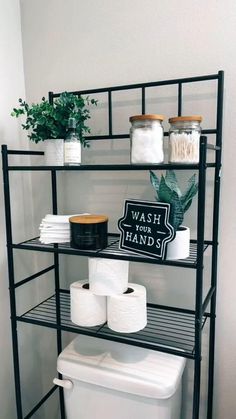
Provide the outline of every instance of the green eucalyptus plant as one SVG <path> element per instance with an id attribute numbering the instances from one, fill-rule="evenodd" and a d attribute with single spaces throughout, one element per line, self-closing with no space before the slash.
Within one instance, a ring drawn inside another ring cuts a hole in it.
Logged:
<path id="1" fill-rule="evenodd" d="M 53 103 L 51 103 L 43 97 L 41 103 L 30 105 L 20 98 L 19 101 L 19 108 L 13 108 L 11 115 L 17 118 L 25 114 L 26 118 L 25 123 L 21 123 L 22 129 L 29 131 L 28 138 L 36 143 L 50 139 L 63 139 L 66 137 L 69 118 L 75 118 L 77 126 L 76 131 L 79 138 L 84 147 L 89 147 L 89 142 L 83 137 L 90 132 L 90 128 L 85 123 L 90 117 L 89 105 L 97 105 L 97 101 L 88 97 L 84 98 L 64 91 L 59 97 L 54 99 Z"/>
<path id="2" fill-rule="evenodd" d="M 184 218 L 184 214 L 189 208 L 191 206 L 193 197 L 195 196 L 198 190 L 198 183 L 196 183 L 196 173 L 188 180 L 188 184 L 186 189 L 184 193 L 181 192 L 176 176 L 174 171 L 168 169 L 165 176 L 161 175 L 160 179 L 156 176 L 154 172 L 150 171 L 150 180 L 156 192 L 156 200 L 159 202 L 163 202 L 171 204 L 170 218 L 170 222 L 176 232 L 182 223 Z"/>

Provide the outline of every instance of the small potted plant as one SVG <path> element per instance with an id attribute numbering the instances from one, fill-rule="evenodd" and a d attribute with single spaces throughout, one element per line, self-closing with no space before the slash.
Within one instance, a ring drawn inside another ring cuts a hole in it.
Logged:
<path id="1" fill-rule="evenodd" d="M 45 146 L 45 161 L 46 165 L 64 165 L 64 140 L 67 134 L 69 118 L 74 118 L 76 122 L 76 132 L 81 144 L 85 147 L 89 147 L 89 143 L 84 137 L 84 135 L 90 133 L 90 129 L 85 123 L 90 117 L 89 104 L 96 105 L 97 101 L 88 97 L 84 98 L 64 91 L 62 94 L 51 103 L 43 97 L 41 103 L 32 103 L 31 105 L 19 98 L 19 108 L 13 108 L 12 116 L 17 117 L 26 116 L 26 120 L 21 125 L 23 129 L 29 132 L 28 138 L 35 143 L 44 142 Z"/>
<path id="2" fill-rule="evenodd" d="M 166 259 L 170 260 L 187 258 L 189 256 L 190 246 L 190 229 L 182 224 L 184 217 L 184 213 L 188 210 L 191 205 L 193 197 L 195 196 L 198 190 L 198 185 L 196 182 L 196 175 L 194 174 L 188 181 L 188 185 L 186 190 L 183 194 L 179 187 L 175 172 L 171 170 L 167 170 L 165 176 L 161 175 L 160 179 L 156 176 L 154 172 L 150 171 L 150 180 L 156 192 L 156 201 L 168 203 L 171 205 L 170 216 L 170 223 L 173 227 L 175 231 L 175 237 L 172 242 L 168 243 L 167 250 Z"/>

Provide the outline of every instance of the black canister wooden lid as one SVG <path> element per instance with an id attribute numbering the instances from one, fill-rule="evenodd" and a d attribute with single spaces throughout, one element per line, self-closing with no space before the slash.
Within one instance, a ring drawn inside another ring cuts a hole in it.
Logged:
<path id="1" fill-rule="evenodd" d="M 92 215 L 85 215 L 73 216 L 69 218 L 69 222 L 71 223 L 80 224 L 94 224 L 103 223 L 108 221 L 108 217 L 105 215 L 96 215 L 90 214 Z"/>

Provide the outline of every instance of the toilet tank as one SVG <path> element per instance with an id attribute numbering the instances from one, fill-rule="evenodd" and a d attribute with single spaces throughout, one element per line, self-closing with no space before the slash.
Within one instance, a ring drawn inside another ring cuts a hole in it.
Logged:
<path id="1" fill-rule="evenodd" d="M 66 384 L 64 391 L 66 414 L 67 419 L 181 419 L 181 383 L 185 362 L 184 358 L 155 351 L 83 335 L 79 335 L 59 355 L 57 363 L 57 370 L 62 374 Z"/>

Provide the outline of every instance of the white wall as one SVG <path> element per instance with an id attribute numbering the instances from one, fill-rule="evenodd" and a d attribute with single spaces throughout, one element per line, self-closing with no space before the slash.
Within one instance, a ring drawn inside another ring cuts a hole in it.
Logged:
<path id="1" fill-rule="evenodd" d="M 0 142 L 7 144 L 12 148 L 21 148 L 24 143 L 23 139 L 19 135 L 18 125 L 10 115 L 11 109 L 16 97 L 25 96 L 24 84 L 23 61 L 21 36 L 20 13 L 20 6 L 18 0 L 5 1 L 1 0 L 0 5 L 1 12 L 0 17 L 0 89 L 1 93 L 0 98 Z M 5 238 L 3 199 L 3 188 L 1 179 L 0 189 L 0 215 L 1 219 L 0 242 L 0 269 L 1 273 L 0 292 L 0 305 L 1 309 L 0 322 L 0 350 L 1 356 L 0 379 L 0 397 L 1 415 L 3 419 L 11 418 L 15 418 L 15 402 L 13 382 L 12 360 L 11 351 L 11 337 L 8 287 Z M 19 212 L 17 218 L 22 220 L 22 210 L 20 206 L 21 197 L 17 190 L 20 186 L 22 194 L 22 177 L 18 175 L 18 181 L 13 186 L 13 194 L 18 197 Z M 20 232 L 19 226 L 15 233 L 19 236 Z M 26 182 L 25 188 L 28 187 Z"/>
<path id="2" fill-rule="evenodd" d="M 224 144 L 223 165 L 219 265 L 218 314 L 216 343 L 215 408 L 214 419 L 234 419 L 236 406 L 234 392 L 236 381 L 234 368 L 235 362 L 235 314 L 233 298 L 235 287 L 233 256 L 234 258 L 236 225 L 234 217 L 236 207 L 235 190 L 236 175 L 233 170 L 236 154 L 234 135 L 236 128 L 234 113 L 236 101 L 234 83 L 236 64 L 234 41 L 236 33 L 236 8 L 234 0 L 226 0 L 223 5 L 220 0 L 196 1 L 190 2 L 186 0 L 161 2 L 152 0 L 122 0 L 118 2 L 106 0 L 89 0 L 85 3 L 81 0 L 21 0 L 26 91 L 28 100 L 38 100 L 50 90 L 58 91 L 80 89 L 213 73 L 221 69 L 226 71 L 225 90 Z M 71 210 L 108 211 L 113 226 L 121 211 L 122 203 L 125 197 L 152 197 L 152 191 L 148 188 L 145 176 L 141 174 L 111 174 L 111 179 L 107 179 L 107 173 L 99 174 L 81 174 L 79 180 L 76 174 L 66 176 L 66 200 L 63 210 Z M 150 268 L 147 282 L 151 299 L 153 294 L 165 301 L 182 300 L 188 305 L 192 306 L 193 279 L 187 280 L 185 276 L 181 280 L 182 287 L 163 270 L 155 270 Z M 102 142 L 93 146 L 91 152 L 86 154 L 86 159 L 100 161 L 114 159 L 113 161 L 128 161 L 128 143 L 107 145 Z M 201 100 L 200 109 L 191 102 L 191 92 L 188 93 L 187 113 L 197 109 L 198 113 L 209 114 L 212 109 L 212 90 L 195 92 Z M 169 116 L 174 110 L 173 90 L 169 89 L 167 102 L 162 92 L 157 105 Z M 132 266 L 132 279 L 142 282 L 145 271 Z M 71 186 L 76 179 L 82 189 L 78 200 Z M 78 278 L 77 270 L 69 270 L 68 282 Z M 193 207 L 193 212 L 187 216 L 188 222 L 195 211 Z M 123 121 L 121 126 L 128 127 L 128 123 Z M 73 258 L 73 265 L 78 263 Z M 212 122 L 210 116 L 207 122 Z"/>
<path id="3" fill-rule="evenodd" d="M 23 62 L 21 37 L 20 14 L 20 8 L 18 0 L 12 0 L 8 2 L 1 0 L 0 5 L 1 12 L 0 17 L 0 88 L 1 92 L 0 99 L 0 142 L 9 144 L 13 148 L 20 148 L 22 145 L 22 141 L 19 135 L 18 125 L 10 115 L 11 109 L 16 97 L 25 96 L 24 85 Z M 7 274 L 6 254 L 3 201 L 3 189 L 1 180 L 0 203 L 0 215 L 1 219 L 0 242 L 0 268 L 1 272 L 0 293 L 0 305 L 1 309 L 0 322 L 0 350 L 1 356 L 0 379 L 0 398 L 1 414 L 4 419 L 15 417 L 15 405 L 11 350 L 11 334 L 10 323 L 8 283 Z M 15 194 L 20 182 L 23 183 L 19 177 L 19 184 L 12 188 Z"/>
<path id="4" fill-rule="evenodd" d="M 13 106 L 17 106 L 18 97 L 25 97 L 25 90 L 21 31 L 20 4 L 18 0 L 0 0 L 0 92 L 0 144 L 7 144 L 10 149 L 28 149 L 28 141 L 22 133 L 19 127 L 19 122 L 10 116 Z M 3 194 L 2 169 L 1 171 L 0 192 L 0 216 L 1 220 L 0 239 L 0 342 L 1 363 L 0 368 L 0 419 L 16 419 L 15 396 L 13 374 L 12 347 L 11 334 L 6 248 L 5 221 Z M 44 337 L 51 342 L 46 330 L 40 337 L 39 330 L 23 324 L 18 324 L 21 384 L 23 392 L 23 412 L 25 416 L 42 396 L 47 382 L 42 389 L 42 357 L 38 351 L 39 345 L 44 352 Z M 31 178 L 29 174 L 17 172 L 10 175 L 13 230 L 13 241 L 18 242 L 32 236 L 34 229 L 32 199 Z M 38 281 L 28 284 L 17 290 L 17 315 L 29 309 L 29 304 L 37 304 L 39 298 L 43 298 L 43 278 L 38 291 Z M 15 278 L 16 282 L 36 272 L 36 261 L 35 254 L 27 255 L 15 250 Z M 18 164 L 20 160 L 11 156 L 10 162 Z M 28 163 L 28 159 L 23 157 L 20 162 Z M 33 416 L 40 419 L 40 415 Z"/>

